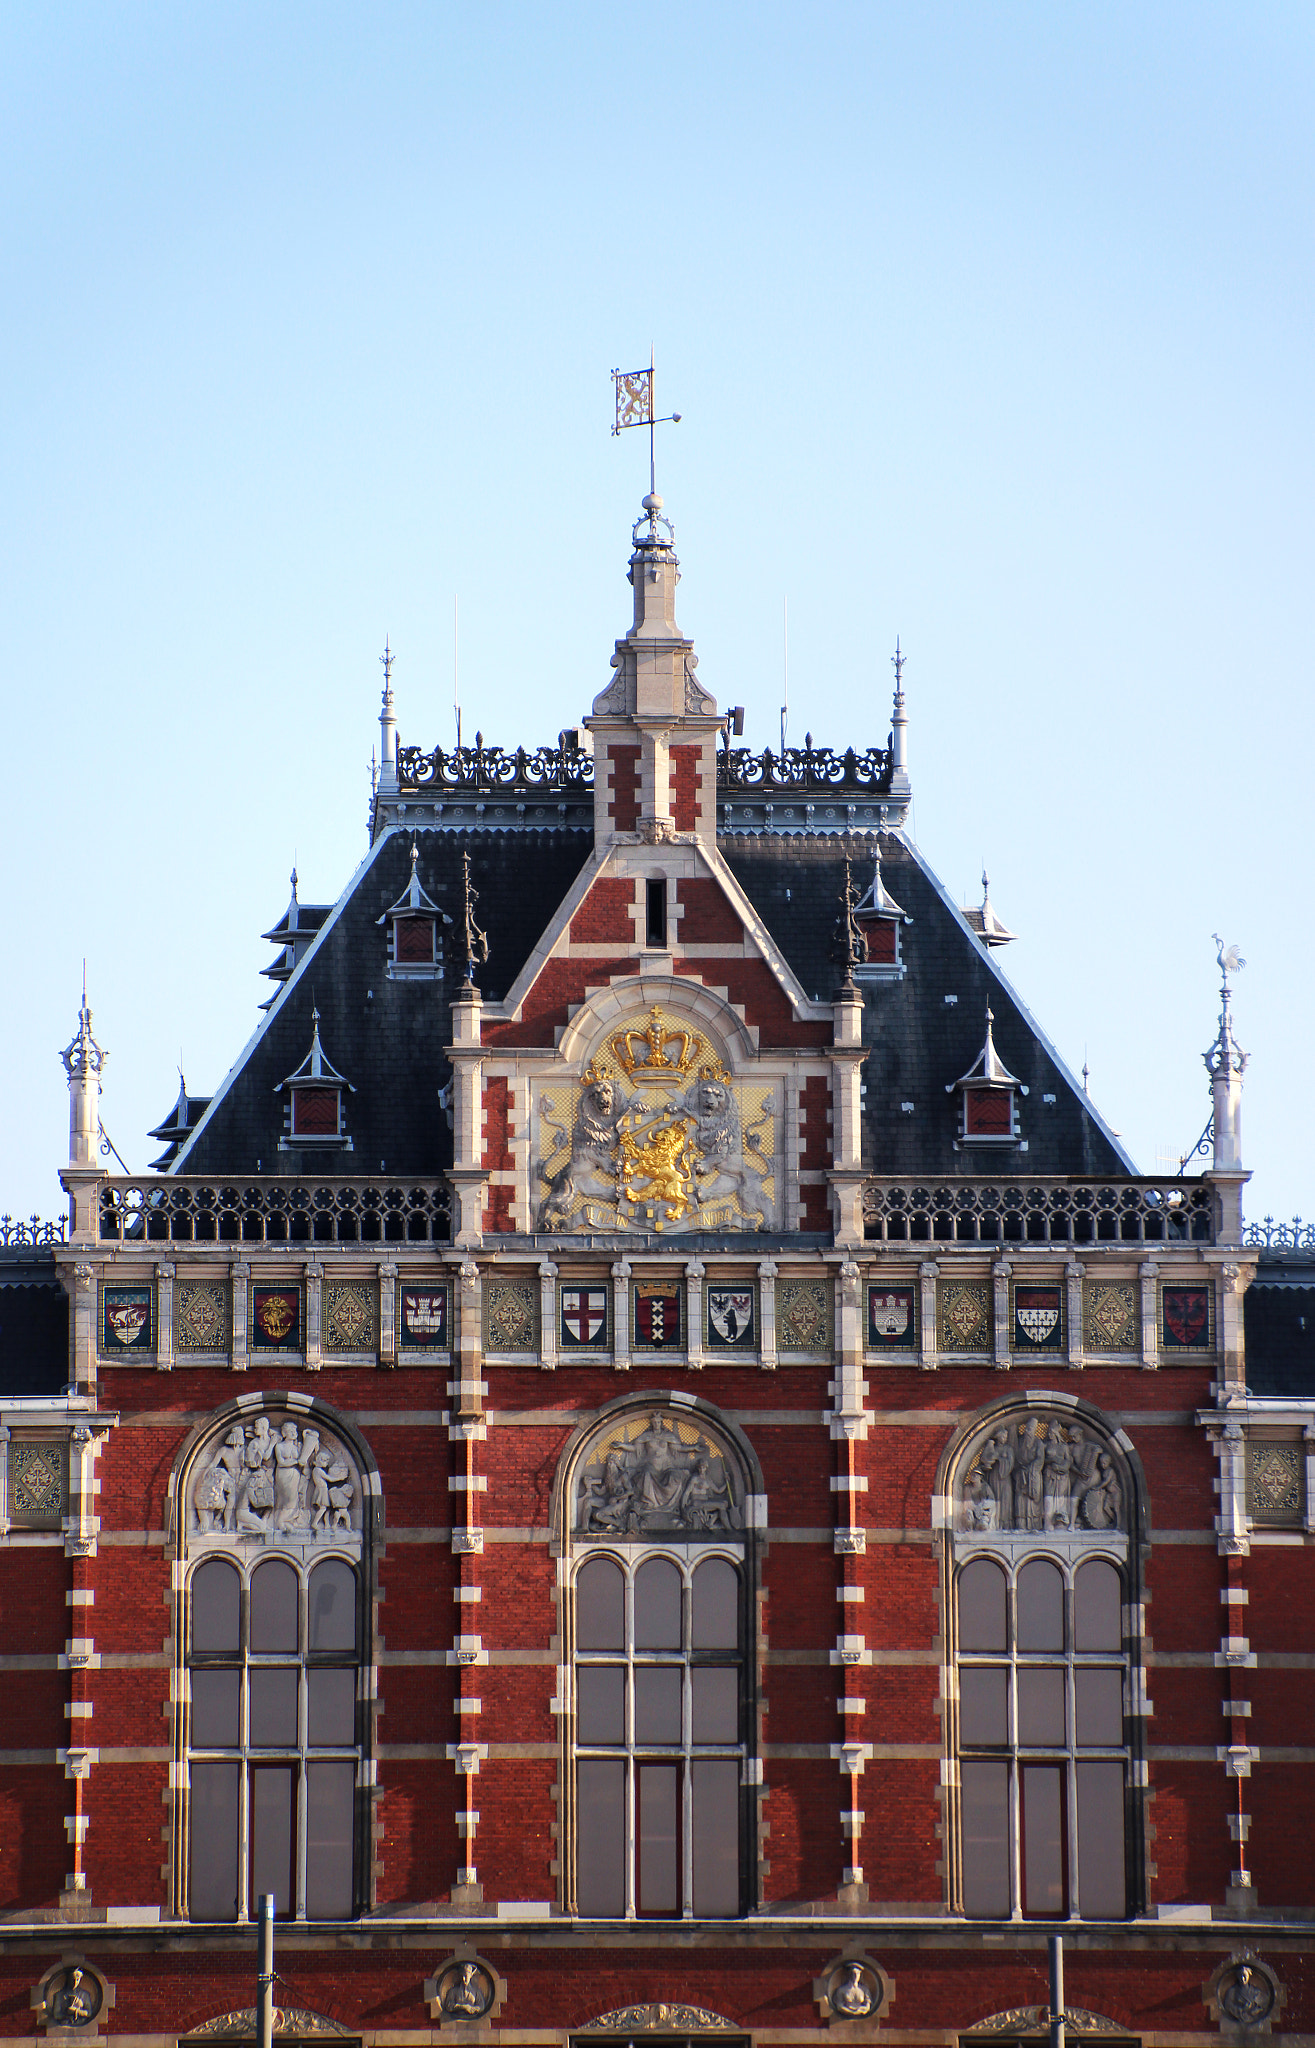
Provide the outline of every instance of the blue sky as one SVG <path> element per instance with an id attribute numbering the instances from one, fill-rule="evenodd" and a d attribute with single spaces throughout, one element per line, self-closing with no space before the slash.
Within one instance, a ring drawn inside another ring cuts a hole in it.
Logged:
<path id="1" fill-rule="evenodd" d="M 0 1208 L 55 1213 L 68 1117 L 58 1050 L 73 1030 L 83 954 L 106 1067 L 104 1125 L 134 1169 L 178 1084 L 213 1090 L 249 1035 L 294 856 L 306 899 L 334 899 L 362 854 L 383 634 L 391 634 L 403 741 L 451 739 L 453 594 L 460 595 L 463 724 L 507 745 L 544 741 L 585 712 L 628 619 L 627 539 L 647 479 L 644 437 L 610 438 L 610 369 L 656 358 L 666 429 L 659 472 L 682 558 L 681 619 L 716 697 L 748 707 L 747 742 L 773 741 L 780 699 L 782 599 L 789 598 L 791 733 L 841 745 L 885 739 L 895 633 L 906 648 L 917 841 L 954 894 L 975 901 L 985 858 L 998 911 L 1022 937 L 1004 961 L 1018 989 L 1146 1171 L 1194 1141 L 1210 1109 L 1201 1056 L 1217 1020 L 1216 929 L 1248 957 L 1237 994 L 1252 1216 L 1309 1208 L 1315 1112 L 1305 1074 L 1313 976 L 1302 923 L 1309 867 L 1313 13 L 1304 6 L 668 6 L 645 17 L 602 6 L 121 5 L 10 5 L 0 67 L 4 417 L 0 642 L 8 736 L 0 766 L 5 871 Z"/>

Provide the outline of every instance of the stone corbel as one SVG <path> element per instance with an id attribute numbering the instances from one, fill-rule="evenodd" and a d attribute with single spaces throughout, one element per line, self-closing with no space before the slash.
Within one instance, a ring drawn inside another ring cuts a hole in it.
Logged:
<path id="1" fill-rule="evenodd" d="M 97 1366 L 97 1265 L 80 1259 L 72 1268 L 74 1285 L 70 1329 L 70 1381 L 81 1393 L 95 1390 Z"/>
<path id="2" fill-rule="evenodd" d="M 100 1519 L 94 1512 L 97 1485 L 94 1469 L 95 1461 L 108 1435 L 107 1427 L 96 1428 L 85 1422 L 79 1422 L 72 1431 L 69 1444 L 69 1511 L 63 1520 L 66 1556 L 92 1557 L 96 1555 Z"/>

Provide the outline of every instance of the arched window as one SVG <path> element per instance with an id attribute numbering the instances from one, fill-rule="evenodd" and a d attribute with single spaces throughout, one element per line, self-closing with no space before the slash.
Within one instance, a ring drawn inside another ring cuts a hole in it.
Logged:
<path id="1" fill-rule="evenodd" d="M 186 1570 L 180 1645 L 186 1678 L 180 1727 L 183 1755 L 185 1849 L 180 1874 L 192 1920 L 229 1921 L 254 1917 L 258 1896 L 273 1894 L 278 1915 L 315 1920 L 349 1919 L 360 1905 L 358 1789 L 365 1740 L 360 1675 L 365 1656 L 361 1478 L 354 1456 L 316 1418 L 261 1415 L 235 1423 L 220 1447 L 218 1430 L 192 1462 L 184 1484 Z"/>
<path id="2" fill-rule="evenodd" d="M 959 1461 L 950 1561 L 956 1713 L 960 1903 L 970 1917 L 1123 1919 L 1133 1893 L 1128 1822 L 1132 1786 L 1133 1656 L 1127 1513 L 1133 1489 L 1130 1468 L 1114 1440 L 1075 1414 L 1031 1409 L 980 1430 Z"/>
<path id="3" fill-rule="evenodd" d="M 633 1413 L 596 1435 L 576 1467 L 571 1489 L 574 1563 L 571 1588 L 574 1699 L 572 1774 L 575 1909 L 582 1917 L 733 1917 L 746 1907 L 746 1819 L 753 1723 L 745 1482 L 738 1454 L 700 1416 Z"/>

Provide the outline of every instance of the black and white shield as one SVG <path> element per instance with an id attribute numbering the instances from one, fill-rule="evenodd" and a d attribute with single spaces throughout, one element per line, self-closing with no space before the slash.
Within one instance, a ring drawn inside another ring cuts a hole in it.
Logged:
<path id="1" fill-rule="evenodd" d="M 752 1287 L 739 1288 L 711 1288 L 708 1294 L 708 1315 L 711 1340 L 729 1346 L 748 1344 L 753 1340 L 754 1296 Z"/>

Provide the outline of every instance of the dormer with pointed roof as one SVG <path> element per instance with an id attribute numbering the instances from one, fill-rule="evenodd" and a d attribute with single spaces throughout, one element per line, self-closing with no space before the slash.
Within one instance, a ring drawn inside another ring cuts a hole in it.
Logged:
<path id="1" fill-rule="evenodd" d="M 956 1081 L 946 1084 L 946 1093 L 958 1091 L 962 1100 L 956 1150 L 965 1145 L 1016 1146 L 1026 1150 L 1026 1141 L 1021 1139 L 1016 1095 L 1029 1093 L 1026 1085 L 1005 1066 L 994 1044 L 994 1015 L 989 1003 L 985 1012 L 986 1034 L 982 1049 L 969 1070 Z"/>
<path id="2" fill-rule="evenodd" d="M 984 867 L 982 875 L 983 899 L 980 907 L 964 907 L 963 915 L 970 927 L 989 948 L 996 948 L 1015 941 L 1017 936 L 1004 925 L 997 915 L 989 897 L 989 876 Z"/>
<path id="3" fill-rule="evenodd" d="M 160 1157 L 151 1162 L 150 1171 L 163 1172 L 171 1168 L 190 1132 L 195 1129 L 211 1100 L 209 1096 L 189 1095 L 184 1076 L 180 1068 L 179 1073 L 180 1087 L 177 1099 L 171 1110 L 158 1126 L 148 1132 L 148 1136 L 165 1144 L 166 1148 Z"/>
<path id="4" fill-rule="evenodd" d="M 443 925 L 452 925 L 453 919 L 437 905 L 422 887 L 418 871 L 418 845 L 413 833 L 410 853 L 411 871 L 407 887 L 395 902 L 375 922 L 387 929 L 389 957 L 386 975 L 388 979 L 442 979 L 444 967 Z"/>
<path id="5" fill-rule="evenodd" d="M 854 968 L 854 979 L 860 983 L 903 978 L 905 970 L 900 943 L 901 927 L 913 920 L 892 897 L 883 880 L 880 848 L 874 852 L 872 881 L 854 907 L 853 916 L 863 940 L 865 960 Z"/>
<path id="6" fill-rule="evenodd" d="M 280 948 L 275 960 L 260 972 L 280 986 L 289 980 L 333 908 L 332 904 L 301 904 L 298 899 L 298 877 L 295 866 L 291 874 L 291 894 L 288 906 L 275 926 L 260 936 Z M 259 1006 L 267 1011 L 277 998 L 277 987 L 275 993 Z"/>
<path id="7" fill-rule="evenodd" d="M 322 1049 L 319 1030 L 320 1014 L 317 1007 L 312 1009 L 312 1041 L 308 1052 L 295 1072 L 276 1085 L 275 1094 L 288 1090 L 285 1130 L 279 1141 L 280 1151 L 333 1148 L 354 1151 L 353 1139 L 345 1133 L 343 1093 L 355 1093 L 354 1085 L 331 1064 Z"/>

